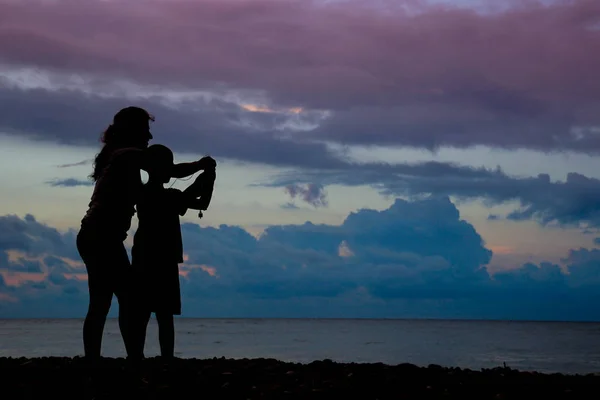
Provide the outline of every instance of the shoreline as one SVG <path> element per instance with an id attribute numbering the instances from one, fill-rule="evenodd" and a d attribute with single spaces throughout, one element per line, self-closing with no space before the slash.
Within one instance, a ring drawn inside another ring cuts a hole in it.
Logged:
<path id="1" fill-rule="evenodd" d="M 554 374 L 520 371 L 506 367 L 476 370 L 433 365 L 422 367 L 411 364 L 388 365 L 381 363 L 340 363 L 329 360 L 317 360 L 304 364 L 262 358 L 242 359 L 213 358 L 207 359 L 185 358 L 166 364 L 158 357 L 145 359 L 137 368 L 133 368 L 122 358 L 104 358 L 97 367 L 91 368 L 82 357 L 67 357 L 15 358 L 1 357 L 0 362 L 0 375 L 4 393 L 10 398 L 33 399 L 58 397 L 63 398 L 93 399 L 138 396 L 142 398 L 178 398 L 192 394 L 197 397 L 213 398 L 268 399 L 293 398 L 329 398 L 335 397 L 370 399 L 403 398 L 451 399 L 455 398 L 500 399 L 553 397 L 573 399 L 600 398 L 600 374 Z"/>
<path id="2" fill-rule="evenodd" d="M 333 317 L 329 316 L 315 317 L 294 317 L 272 316 L 263 317 L 257 316 L 231 316 L 227 317 L 207 316 L 192 316 L 176 315 L 175 320 L 242 320 L 257 321 L 261 320 L 266 321 L 277 320 L 284 321 L 288 320 L 293 321 L 386 321 L 395 322 L 393 321 L 413 322 L 451 322 L 476 323 L 480 322 L 485 323 L 521 323 L 544 324 L 600 324 L 600 320 L 586 319 L 565 319 L 561 320 L 543 319 L 525 319 L 471 318 L 464 317 L 460 318 L 422 317 Z M 83 321 L 86 316 L 80 316 L 76 317 L 70 316 L 59 316 L 53 317 L 41 316 L 17 317 L 8 315 L 6 316 L 0 316 L 0 322 L 3 320 L 7 321 L 58 320 L 68 320 Z M 117 321 L 119 316 L 110 314 L 106 319 Z M 152 315 L 152 319 L 156 318 Z"/>

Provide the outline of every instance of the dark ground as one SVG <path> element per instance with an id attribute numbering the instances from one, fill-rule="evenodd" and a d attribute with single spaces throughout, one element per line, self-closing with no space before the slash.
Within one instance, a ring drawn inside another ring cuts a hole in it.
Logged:
<path id="1" fill-rule="evenodd" d="M 0 395 L 2 399 L 113 399 L 117 398 L 140 399 L 221 399 L 225 398 L 246 399 L 345 399 L 349 398 L 366 399 L 563 399 L 600 399 L 600 377 L 591 375 L 542 374 L 501 368 L 480 371 L 432 366 L 422 368 L 409 364 L 393 366 L 381 364 L 341 364 L 326 360 L 303 364 L 286 363 L 271 359 L 179 359 L 169 367 L 156 358 L 146 359 L 138 370 L 127 367 L 125 359 L 104 359 L 98 368 L 89 368 L 82 358 L 53 358 L 0 358 Z"/>

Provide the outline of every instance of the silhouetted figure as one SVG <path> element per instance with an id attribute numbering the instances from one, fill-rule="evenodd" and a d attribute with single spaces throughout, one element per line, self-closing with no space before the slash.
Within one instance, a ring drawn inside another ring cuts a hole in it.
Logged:
<path id="1" fill-rule="evenodd" d="M 179 272 L 179 264 L 183 262 L 183 248 L 180 221 L 179 217 L 184 215 L 188 209 L 206 210 L 210 203 L 217 171 L 212 168 L 199 175 L 193 184 L 183 191 L 171 188 L 167 189 L 163 185 L 169 182 L 173 165 L 173 153 L 167 147 L 160 145 L 152 145 L 146 151 L 147 172 L 150 180 L 144 185 L 137 207 L 139 223 L 135 236 L 132 251 L 132 262 L 137 286 L 136 299 L 140 321 L 137 343 L 140 347 L 138 353 L 143 354 L 147 325 L 152 313 L 155 313 L 159 329 L 159 340 L 162 358 L 167 360 L 172 359 L 174 354 L 174 315 L 181 315 L 181 302 Z"/>
<path id="2" fill-rule="evenodd" d="M 89 305 L 83 328 L 83 336 L 85 356 L 93 360 L 100 358 L 102 337 L 106 318 L 110 308 L 113 294 L 115 294 L 119 303 L 119 325 L 128 355 L 137 357 L 136 347 L 131 345 L 130 334 L 130 283 L 131 265 L 123 242 L 126 238 L 142 187 L 140 169 L 145 169 L 144 152 L 152 136 L 148 124 L 155 119 L 146 110 L 137 107 L 128 107 L 121 110 L 114 116 L 113 122 L 102 135 L 103 148 L 95 159 L 93 172 L 91 176 L 96 182 L 87 213 L 82 220 L 81 227 L 77 237 L 77 248 L 86 266 L 90 299 Z M 203 169 L 215 169 L 216 163 L 211 157 L 205 157 L 198 161 L 174 165 L 170 176 L 179 178 L 191 175 Z"/>

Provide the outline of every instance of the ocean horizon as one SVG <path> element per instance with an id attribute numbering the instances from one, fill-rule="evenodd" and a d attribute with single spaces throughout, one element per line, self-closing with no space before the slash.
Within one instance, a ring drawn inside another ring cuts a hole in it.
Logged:
<path id="1" fill-rule="evenodd" d="M 424 366 L 435 364 L 443 366 L 476 369 L 491 368 L 505 365 L 514 369 L 553 373 L 586 374 L 600 372 L 600 322 L 471 320 L 445 319 L 296 318 L 182 318 L 176 318 L 176 356 L 184 358 L 274 358 L 283 361 L 305 363 L 325 359 L 341 362 L 400 364 L 409 363 Z M 83 318 L 34 319 L 12 318 L 0 320 L 0 357 L 73 357 L 82 355 L 81 331 Z M 124 357 L 125 353 L 116 318 L 108 318 L 103 341 L 103 355 L 107 357 Z M 146 344 L 146 356 L 151 357 L 159 354 L 157 322 L 153 319 L 149 325 Z"/>

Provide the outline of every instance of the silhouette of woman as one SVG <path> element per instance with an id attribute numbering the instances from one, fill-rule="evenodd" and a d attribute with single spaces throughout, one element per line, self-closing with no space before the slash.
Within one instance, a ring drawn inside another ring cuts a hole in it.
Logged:
<path id="1" fill-rule="evenodd" d="M 145 110 L 138 107 L 128 107 L 119 111 L 113 118 L 113 122 L 105 131 L 102 136 L 103 147 L 95 159 L 93 172 L 90 177 L 96 182 L 87 213 L 83 217 L 77 239 L 77 248 L 88 272 L 89 305 L 83 328 L 84 353 L 88 360 L 100 359 L 103 330 L 111 304 L 113 293 L 117 297 L 119 308 L 119 326 L 129 359 L 140 357 L 135 344 L 135 334 L 131 334 L 133 321 L 131 291 L 131 264 L 124 245 L 142 186 L 140 170 L 144 168 L 144 151 L 153 137 L 150 132 L 150 121 L 154 121 L 154 117 Z M 216 167 L 216 162 L 209 156 L 194 162 L 177 164 L 172 167 L 172 177 L 181 178 L 195 173 L 201 170 Z"/>

